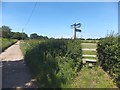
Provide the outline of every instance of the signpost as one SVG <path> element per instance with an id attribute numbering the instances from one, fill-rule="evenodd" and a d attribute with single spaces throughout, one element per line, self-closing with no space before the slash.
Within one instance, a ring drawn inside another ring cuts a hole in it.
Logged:
<path id="1" fill-rule="evenodd" d="M 81 32 L 81 30 L 76 28 L 80 28 L 81 26 L 81 24 L 80 23 L 76 24 L 76 23 L 70 26 L 73 28 L 74 28 L 74 41 L 76 38 L 76 32 Z"/>

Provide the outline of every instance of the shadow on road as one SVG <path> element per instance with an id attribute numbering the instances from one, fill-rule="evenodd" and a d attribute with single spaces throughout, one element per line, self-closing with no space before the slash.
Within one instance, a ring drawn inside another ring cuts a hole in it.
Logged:
<path id="1" fill-rule="evenodd" d="M 19 87 L 24 88 L 33 87 L 30 82 L 31 82 L 32 78 L 31 79 L 31 74 L 28 67 L 26 65 L 24 61 L 25 60 L 21 60 L 17 61 L 3 61 L 2 64 L 2 87 L 5 88 L 12 88 Z"/>

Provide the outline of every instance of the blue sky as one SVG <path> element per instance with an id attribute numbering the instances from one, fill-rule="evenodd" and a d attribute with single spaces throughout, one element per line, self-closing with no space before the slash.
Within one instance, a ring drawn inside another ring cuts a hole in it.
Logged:
<path id="1" fill-rule="evenodd" d="M 77 37 L 90 38 L 97 38 L 106 36 L 106 34 L 111 32 L 111 30 L 115 32 L 116 34 L 118 31 L 118 3 L 116 2 L 92 2 L 74 2 L 76 3 L 70 2 L 61 2 L 57 3 L 53 2 L 37 2 L 36 8 L 35 9 L 28 24 L 25 28 L 24 27 L 30 15 L 35 4 L 35 2 L 15 2 L 17 3 L 10 2 L 2 3 L 2 24 L 5 25 L 10 26 L 13 30 L 11 31 L 17 32 L 17 31 L 21 32 L 23 27 L 24 29 L 25 30 L 23 31 L 29 35 L 32 33 L 37 33 L 40 35 L 51 37 L 59 38 L 63 37 L 64 38 L 69 38 L 73 37 L 73 29 L 70 28 L 70 24 L 71 25 L 75 23 L 79 23 L 79 21 L 82 25 L 81 28 L 82 32 L 80 34 L 78 31 L 77 36 Z"/>

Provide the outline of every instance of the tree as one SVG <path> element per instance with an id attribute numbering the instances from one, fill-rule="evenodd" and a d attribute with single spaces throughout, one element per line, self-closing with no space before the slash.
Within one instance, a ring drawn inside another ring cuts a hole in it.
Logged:
<path id="1" fill-rule="evenodd" d="M 26 33 L 22 33 L 22 39 L 28 39 L 28 35 Z"/>
<path id="2" fill-rule="evenodd" d="M 0 27 L 0 37 L 6 38 L 19 39 L 17 40 L 24 39 L 28 39 L 28 35 L 25 33 L 15 32 L 11 32 L 12 29 L 8 26 L 3 25 L 5 26 Z"/>
<path id="3" fill-rule="evenodd" d="M 48 39 L 48 37 L 47 36 L 43 36 L 41 35 L 37 38 L 40 39 Z"/>
<path id="4" fill-rule="evenodd" d="M 45 36 L 40 35 L 40 36 L 36 33 L 34 33 L 30 35 L 30 39 L 49 39 L 47 38 L 49 37 Z"/>
<path id="5" fill-rule="evenodd" d="M 6 38 L 10 38 L 11 36 L 11 31 L 12 29 L 8 26 L 2 26 L 2 29 L 0 29 L 0 34 L 1 32 L 0 37 Z"/>
<path id="6" fill-rule="evenodd" d="M 38 33 L 34 33 L 30 35 L 30 39 L 38 39 L 39 35 L 36 34 Z"/>
<path id="7" fill-rule="evenodd" d="M 17 40 L 23 39 L 27 39 L 28 37 L 29 36 L 25 33 L 16 32 L 12 32 L 12 39 L 19 39 Z"/>
<path id="8" fill-rule="evenodd" d="M 81 40 L 85 40 L 85 38 L 80 38 Z"/>
<path id="9" fill-rule="evenodd" d="M 92 38 L 88 38 L 85 40 L 94 40 Z"/>
<path id="10" fill-rule="evenodd" d="M 18 39 L 18 40 L 22 39 L 22 33 L 18 32 L 13 32 L 12 38 L 14 39 Z"/>

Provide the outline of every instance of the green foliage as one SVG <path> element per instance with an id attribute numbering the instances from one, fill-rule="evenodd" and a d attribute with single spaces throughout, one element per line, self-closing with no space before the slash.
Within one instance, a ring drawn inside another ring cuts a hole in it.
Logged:
<path id="1" fill-rule="evenodd" d="M 23 40 L 25 41 L 21 40 L 20 45 L 20 47 L 22 51 L 23 55 L 25 55 L 27 51 L 29 51 L 35 47 L 41 42 L 43 41 L 35 40 Z"/>
<path id="2" fill-rule="evenodd" d="M 120 44 L 118 42 L 118 37 L 117 37 L 109 36 L 111 37 L 107 37 L 104 39 L 100 40 L 97 47 L 98 47 L 97 49 L 99 62 L 101 66 L 102 66 L 104 70 L 108 72 L 114 79 L 118 85 L 119 88 L 120 86 Z"/>
<path id="3" fill-rule="evenodd" d="M 12 36 L 10 37 L 13 39 L 17 39 L 19 40 L 23 39 L 27 39 L 28 37 L 26 33 L 14 32 L 12 32 Z"/>
<path id="4" fill-rule="evenodd" d="M 11 36 L 11 28 L 8 26 L 2 26 L 2 28 L 0 30 L 0 37 L 6 38 L 10 38 Z"/>
<path id="5" fill-rule="evenodd" d="M 48 39 L 48 37 L 46 36 L 41 36 L 40 34 L 40 36 L 36 33 L 34 33 L 30 35 L 30 39 Z"/>
<path id="6" fill-rule="evenodd" d="M 28 39 L 28 35 L 25 33 L 15 32 L 11 32 L 12 29 L 8 26 L 4 26 L 0 27 L 0 37 L 12 39 L 19 39 L 17 40 L 24 39 Z"/>
<path id="7" fill-rule="evenodd" d="M 34 39 L 38 38 L 38 37 L 37 33 L 34 33 L 30 35 L 31 40 L 32 39 Z"/>
<path id="8" fill-rule="evenodd" d="M 94 67 L 91 69 L 87 67 L 83 67 L 80 72 L 79 72 L 77 77 L 72 81 L 74 82 L 72 82 L 66 87 L 71 88 L 116 88 L 116 86 L 109 77 L 103 70 L 102 68 L 98 67 Z"/>
<path id="9" fill-rule="evenodd" d="M 16 42 L 18 40 L 12 39 L 0 38 L 0 44 L 1 42 L 0 47 L 0 52 L 4 51 L 4 50 Z"/>
<path id="10" fill-rule="evenodd" d="M 29 66 L 33 73 L 35 78 L 37 78 L 38 83 L 39 87 L 45 87 L 43 88 L 53 87 L 51 88 L 60 87 L 64 87 L 65 84 L 68 84 L 69 81 L 72 80 L 75 75 L 75 71 L 76 73 L 79 68 L 80 63 L 81 65 L 81 59 L 82 55 L 81 50 L 81 45 L 79 40 L 73 41 L 75 40 L 49 40 L 45 41 L 35 42 L 37 40 L 32 40 L 30 41 L 26 41 L 22 43 L 21 44 L 21 48 L 23 47 L 24 49 L 21 50 L 25 51 L 24 53 L 26 62 L 28 66 Z M 26 50 L 25 47 L 26 47 L 27 47 Z"/>

